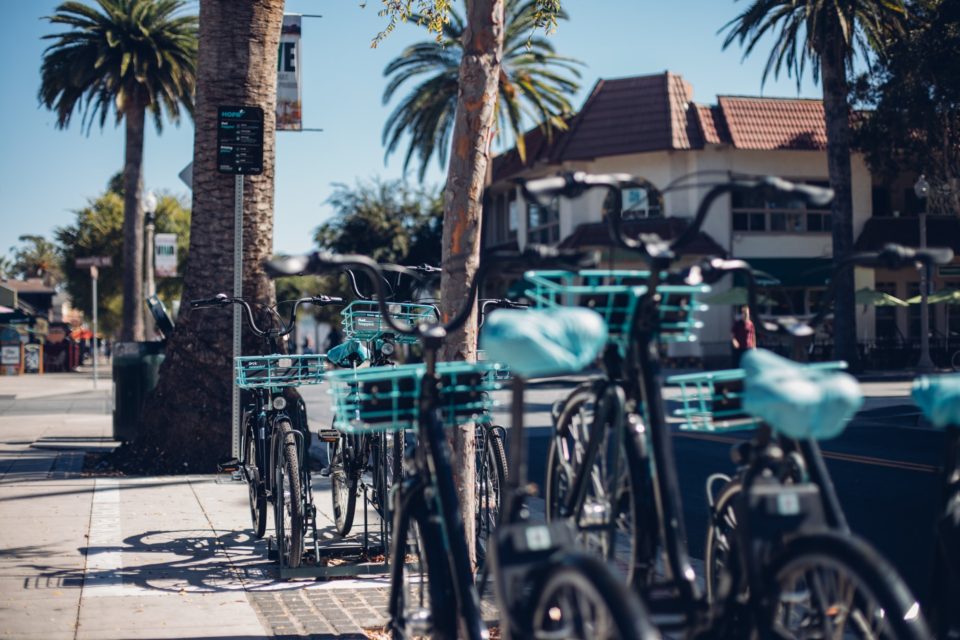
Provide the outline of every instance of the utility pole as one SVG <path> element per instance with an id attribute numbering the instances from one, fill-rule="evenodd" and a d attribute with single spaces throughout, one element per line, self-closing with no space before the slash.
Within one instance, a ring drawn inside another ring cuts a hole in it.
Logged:
<path id="1" fill-rule="evenodd" d="M 151 191 L 144 196 L 143 205 L 145 212 L 145 255 L 144 284 L 144 295 L 147 299 L 156 294 L 155 279 L 155 250 L 154 243 L 155 221 L 155 213 L 158 202 L 155 194 Z M 152 314 L 146 311 L 144 306 L 145 316 L 144 328 L 149 339 L 155 335 L 155 324 Z"/>
<path id="2" fill-rule="evenodd" d="M 91 340 L 92 349 L 91 347 L 93 370 L 93 388 L 97 390 L 98 376 L 98 347 L 97 343 L 98 323 L 98 267 L 95 265 L 90 265 L 90 271 L 92 286 L 92 311 L 93 333 Z"/>
<path id="3" fill-rule="evenodd" d="M 937 369 L 930 356 L 929 341 L 929 331 L 930 323 L 928 299 L 929 283 L 929 267 L 924 263 L 920 268 L 921 323 L 921 352 L 920 359 L 916 366 L 918 373 L 928 373 Z M 923 205 L 919 215 L 920 248 L 924 250 L 927 246 L 927 208 L 929 184 L 922 173 L 913 187 L 916 195 L 921 201 Z"/>

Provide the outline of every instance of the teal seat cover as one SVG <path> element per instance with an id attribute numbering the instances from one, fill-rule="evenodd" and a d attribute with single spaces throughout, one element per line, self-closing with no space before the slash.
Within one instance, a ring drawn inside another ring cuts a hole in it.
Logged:
<path id="1" fill-rule="evenodd" d="M 328 360 L 338 366 L 343 367 L 349 367 L 355 364 L 360 364 L 368 360 L 369 356 L 368 350 L 364 344 L 356 340 L 347 340 L 329 350 L 327 354 Z"/>
<path id="2" fill-rule="evenodd" d="M 746 372 L 743 407 L 746 412 L 765 421 L 776 431 L 791 438 L 801 439 L 812 438 L 820 440 L 835 437 L 841 433 L 849 420 L 863 404 L 862 394 L 855 378 L 843 372 L 819 370 L 808 368 L 763 349 L 753 349 L 744 354 L 740 364 Z"/>
<path id="3" fill-rule="evenodd" d="M 960 374 L 940 375 L 942 376 L 919 377 L 914 381 L 912 392 L 913 399 L 922 411 L 927 419 L 937 428 L 943 428 L 949 426 L 960 426 Z"/>
<path id="4" fill-rule="evenodd" d="M 567 308 L 532 310 L 500 310 L 490 315 L 484 324 L 480 347 L 486 351 L 488 360 L 506 364 L 515 375 L 526 378 L 568 374 L 581 371 L 594 361 L 607 341 L 607 325 L 597 312 L 584 308 Z"/>

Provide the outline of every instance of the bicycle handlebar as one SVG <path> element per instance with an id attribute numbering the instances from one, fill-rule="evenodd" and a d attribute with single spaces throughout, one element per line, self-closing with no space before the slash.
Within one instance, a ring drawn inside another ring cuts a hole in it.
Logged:
<path id="1" fill-rule="evenodd" d="M 189 304 L 193 308 L 223 307 L 233 304 L 240 304 L 245 311 L 249 327 L 256 336 L 261 337 L 279 338 L 290 334 L 295 326 L 296 312 L 301 304 L 313 304 L 319 306 L 324 306 L 332 304 L 342 304 L 344 299 L 334 296 L 320 295 L 279 302 L 276 306 L 293 302 L 294 304 L 290 314 L 290 321 L 285 324 L 276 311 L 276 307 L 270 308 L 271 313 L 279 319 L 281 327 L 275 331 L 259 329 L 255 321 L 251 305 L 241 297 L 230 297 L 223 293 L 219 293 L 213 298 L 192 300 Z"/>
<path id="2" fill-rule="evenodd" d="M 455 316 L 447 322 L 427 322 L 415 327 L 400 326 L 390 314 L 384 288 L 383 271 L 388 270 L 410 274 L 416 276 L 418 269 L 389 265 L 381 265 L 366 256 L 351 254 L 339 255 L 323 251 L 301 256 L 277 256 L 264 262 L 264 267 L 270 278 L 309 273 L 314 274 L 336 268 L 355 267 L 368 273 L 374 282 L 379 310 L 385 321 L 395 333 L 423 337 L 439 328 L 444 332 L 450 332 L 463 326 L 470 314 L 480 284 L 491 266 L 512 263 L 526 264 L 551 262 L 571 266 L 585 266 L 585 252 L 564 250 L 538 245 L 530 245 L 521 252 L 505 251 L 496 251 L 485 254 L 471 283 L 468 298 L 472 303 L 463 305 Z M 430 267 L 429 274 L 440 270 Z"/>
<path id="3" fill-rule="evenodd" d="M 518 180 L 526 200 L 546 206 L 545 200 L 558 196 L 570 198 L 576 197 L 588 190 L 599 187 L 607 188 L 614 195 L 614 206 L 607 216 L 608 229 L 613 241 L 623 248 L 640 251 L 647 258 L 673 260 L 677 251 L 693 241 L 700 230 L 713 202 L 721 195 L 735 191 L 755 191 L 779 194 L 794 194 L 810 204 L 824 206 L 832 200 L 834 193 L 832 189 L 795 183 L 773 176 L 754 178 L 731 176 L 728 181 L 713 185 L 701 201 L 694 219 L 686 229 L 672 242 L 667 243 L 654 234 L 646 234 L 637 239 L 626 236 L 622 229 L 622 201 L 621 188 L 626 187 L 647 187 L 662 193 L 645 178 L 624 173 L 598 174 L 588 174 L 584 172 L 569 172 L 561 175 L 531 180 Z"/>
<path id="4" fill-rule="evenodd" d="M 891 243 L 886 245 L 878 252 L 864 252 L 852 254 L 840 260 L 834 270 L 835 275 L 826 291 L 821 309 L 807 322 L 792 316 L 779 316 L 770 320 L 762 319 L 757 307 L 756 284 L 756 272 L 743 260 L 725 260 L 718 258 L 709 259 L 682 272 L 687 274 L 685 282 L 694 285 L 698 274 L 702 282 L 712 283 L 733 272 L 742 273 L 747 277 L 748 305 L 752 315 L 757 319 L 757 328 L 766 333 L 788 334 L 793 337 L 807 337 L 813 335 L 816 329 L 825 319 L 836 292 L 837 274 L 853 266 L 878 267 L 895 270 L 913 266 L 928 268 L 935 264 L 947 264 L 953 259 L 953 251 L 948 248 L 911 248 Z"/>
<path id="5" fill-rule="evenodd" d="M 836 290 L 837 275 L 844 270 L 858 266 L 870 268 L 884 268 L 892 270 L 898 270 L 912 266 L 916 268 L 929 269 L 934 265 L 947 264 L 953 260 L 954 254 L 951 248 L 912 248 L 888 242 L 879 252 L 862 252 L 851 254 L 840 260 L 834 270 L 834 277 L 826 292 L 820 311 L 811 319 L 810 324 L 815 327 L 825 318 L 835 296 Z"/>

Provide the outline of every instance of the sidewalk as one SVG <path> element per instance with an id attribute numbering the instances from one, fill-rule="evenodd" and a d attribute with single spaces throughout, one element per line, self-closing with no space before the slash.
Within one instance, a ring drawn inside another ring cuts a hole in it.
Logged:
<path id="1" fill-rule="evenodd" d="M 92 376 L 81 374 L 50 374 L 42 376 L 0 377 L 0 553 L 0 638 L 86 639 L 233 638 L 365 638 L 361 627 L 374 628 L 385 624 L 386 580 L 382 578 L 280 582 L 274 579 L 276 565 L 267 559 L 266 543 L 251 538 L 246 485 L 206 476 L 146 477 L 86 477 L 81 473 L 85 452 L 113 448 L 109 379 L 93 391 Z M 325 479 L 317 478 L 315 498 L 321 519 L 330 515 L 330 501 Z"/>

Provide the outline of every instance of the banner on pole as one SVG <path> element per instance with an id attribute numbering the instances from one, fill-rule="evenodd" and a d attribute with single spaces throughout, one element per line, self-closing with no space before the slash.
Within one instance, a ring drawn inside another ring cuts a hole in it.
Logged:
<path id="1" fill-rule="evenodd" d="M 159 233 L 154 235 L 154 255 L 155 273 L 156 277 L 177 277 L 177 254 L 176 247 L 177 235 L 170 233 Z"/>
<path id="2" fill-rule="evenodd" d="M 284 15 L 279 47 L 278 61 L 276 130 L 302 130 L 300 57 L 301 15 Z"/>

